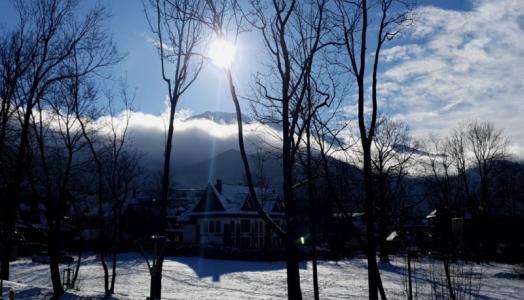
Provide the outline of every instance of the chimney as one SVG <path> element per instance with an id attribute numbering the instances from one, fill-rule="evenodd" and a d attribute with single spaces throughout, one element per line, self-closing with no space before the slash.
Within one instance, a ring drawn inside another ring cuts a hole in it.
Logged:
<path id="1" fill-rule="evenodd" d="M 216 182 L 215 187 L 220 194 L 222 193 L 222 181 L 221 179 L 217 179 Z"/>

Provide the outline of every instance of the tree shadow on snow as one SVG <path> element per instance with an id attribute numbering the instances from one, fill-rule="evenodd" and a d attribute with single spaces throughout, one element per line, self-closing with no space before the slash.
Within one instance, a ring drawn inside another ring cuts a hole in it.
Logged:
<path id="1" fill-rule="evenodd" d="M 211 277 L 214 282 L 219 282 L 222 275 L 246 272 L 267 272 L 281 270 L 286 270 L 286 263 L 282 261 L 274 262 L 246 261 L 212 259 L 199 257 L 170 257 L 165 259 L 168 261 L 175 261 L 186 265 L 192 269 L 199 278 Z M 299 263 L 299 268 L 304 270 L 307 269 L 307 264 L 304 260 Z"/>

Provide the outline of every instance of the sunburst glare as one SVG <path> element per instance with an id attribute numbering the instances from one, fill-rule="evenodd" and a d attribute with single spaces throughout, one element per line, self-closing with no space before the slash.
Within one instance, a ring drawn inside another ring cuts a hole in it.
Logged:
<path id="1" fill-rule="evenodd" d="M 230 42 L 224 39 L 217 39 L 212 42 L 209 51 L 209 55 L 212 60 L 214 64 L 220 68 L 230 68 L 234 60 L 235 54 L 235 49 L 234 45 Z"/>

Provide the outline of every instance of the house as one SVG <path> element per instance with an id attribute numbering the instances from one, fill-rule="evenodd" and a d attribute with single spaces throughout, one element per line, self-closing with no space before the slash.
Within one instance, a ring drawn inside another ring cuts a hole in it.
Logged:
<path id="1" fill-rule="evenodd" d="M 262 219 L 250 201 L 248 186 L 223 184 L 221 180 L 217 180 L 216 185 L 208 184 L 197 201 L 191 207 L 176 218 L 182 232 L 181 242 L 187 244 L 216 245 L 239 248 L 255 248 L 273 249 L 282 247 L 282 242 Z M 257 197 L 266 213 L 281 227 L 284 223 L 283 204 L 278 194 L 273 190 L 268 190 L 261 188 L 256 188 Z"/>
<path id="2" fill-rule="evenodd" d="M 178 218 L 192 208 L 202 198 L 206 191 L 206 188 L 178 188 L 170 192 L 170 197 L 168 202 L 166 236 L 172 241 L 177 242 L 181 242 L 183 238 L 184 227 L 184 223 L 179 222 Z"/>

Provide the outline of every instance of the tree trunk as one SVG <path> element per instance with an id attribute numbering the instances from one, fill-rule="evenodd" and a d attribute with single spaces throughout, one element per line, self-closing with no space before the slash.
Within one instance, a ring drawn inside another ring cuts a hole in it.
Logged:
<path id="1" fill-rule="evenodd" d="M 372 178 L 370 145 L 372 144 L 367 139 L 363 138 L 362 140 L 362 144 L 364 152 L 364 178 L 366 225 L 367 239 L 367 249 L 366 254 L 368 262 L 368 275 L 369 297 L 370 300 L 378 300 L 378 282 L 379 274 L 376 257 L 376 243 L 374 221 L 374 196 Z"/>
<path id="2" fill-rule="evenodd" d="M 319 300 L 319 293 L 318 278 L 317 263 L 316 242 L 316 238 L 314 234 L 316 233 L 312 232 L 312 239 L 311 243 L 312 251 L 312 266 L 313 280 L 314 294 L 314 298 L 315 300 Z"/>
<path id="3" fill-rule="evenodd" d="M 51 217 L 56 220 L 50 220 L 49 225 L 48 248 L 48 253 L 50 261 L 50 266 L 51 280 L 53 288 L 53 298 L 57 299 L 64 294 L 64 289 L 62 285 L 59 266 L 60 260 L 58 249 L 59 245 L 58 246 L 59 233 L 60 235 L 58 222 L 55 217 Z"/>
<path id="4" fill-rule="evenodd" d="M 151 277 L 150 296 L 150 300 L 161 299 L 161 295 L 162 283 L 161 285 L 162 275 L 163 262 L 164 258 L 162 253 L 162 257 L 154 264 L 152 269 L 151 272 Z"/>
<path id="5" fill-rule="evenodd" d="M 107 238 L 105 231 L 105 226 L 102 201 L 101 195 L 101 191 L 99 193 L 99 212 L 98 210 L 99 218 L 99 224 L 100 228 L 99 239 L 100 244 L 99 247 L 100 258 L 104 273 L 104 292 L 106 299 L 109 295 L 109 280 L 108 267 L 106 262 L 106 258 Z M 101 189 L 101 182 L 99 182 L 99 189 Z M 102 175 L 99 175 L 101 179 Z"/>
<path id="6" fill-rule="evenodd" d="M 105 249 L 102 249 L 106 247 L 103 245 L 99 246 L 102 248 L 100 252 L 100 256 L 101 262 L 103 268 L 104 274 L 104 292 L 105 298 L 109 297 L 110 296 L 109 287 L 109 275 L 108 268 L 106 260 L 106 256 Z M 106 239 L 101 239 L 104 240 Z"/>
<path id="7" fill-rule="evenodd" d="M 119 209 L 115 209 L 115 213 L 113 217 L 115 223 L 114 228 L 113 238 L 112 261 L 112 273 L 110 286 L 109 291 L 110 294 L 114 294 L 114 290 L 116 278 L 116 272 L 118 253 L 118 246 L 120 242 L 120 229 L 119 231 L 120 223 L 120 211 Z"/>
<path id="8" fill-rule="evenodd" d="M 379 192 L 380 204 L 378 208 L 380 214 L 378 219 L 379 221 L 379 235 L 380 259 L 380 263 L 389 264 L 390 262 L 388 254 L 389 248 L 388 250 L 387 233 L 387 216 L 388 204 L 386 201 L 385 193 L 386 187 L 385 179 L 382 173 L 379 177 Z"/>
<path id="9" fill-rule="evenodd" d="M 28 143 L 30 120 L 33 104 L 29 100 L 26 105 L 20 136 L 20 143 L 14 168 L 13 181 L 8 184 L 7 191 L 7 195 L 5 201 L 7 202 L 6 206 L 7 210 L 6 214 L 7 218 L 4 228 L 6 237 L 5 240 L 5 251 L 2 257 L 2 267 L 1 274 L 3 280 L 8 280 L 10 273 L 9 269 L 10 267 L 9 263 L 11 254 L 14 245 L 14 234 L 16 227 L 16 214 L 19 204 L 19 197 L 23 176 L 23 172 L 25 169 L 25 157 Z M 34 95 L 34 91 L 32 90 L 30 95 L 31 99 Z"/>
<path id="10" fill-rule="evenodd" d="M 451 276 L 449 268 L 449 263 L 446 257 L 445 259 L 444 257 L 443 261 L 445 272 L 447 286 L 449 294 L 451 300 L 455 300 L 455 296 L 451 280 Z"/>
<path id="11" fill-rule="evenodd" d="M 286 212 L 287 228 L 285 245 L 286 247 L 286 261 L 287 273 L 288 295 L 288 299 L 302 299 L 300 283 L 299 265 L 298 263 L 299 257 L 299 253 L 297 245 L 295 240 L 297 236 L 296 233 L 295 225 L 293 216 L 295 215 L 295 209 L 293 201 L 291 201 L 292 205 L 288 205 L 286 208 Z"/>
<path id="12" fill-rule="evenodd" d="M 0 280 L 9 280 L 10 270 L 9 266 L 11 253 L 12 249 L 12 242 L 7 240 L 11 239 L 11 237 L 7 236 L 6 235 L 5 239 L 6 241 L 1 254 L 0 276 Z"/>
<path id="13" fill-rule="evenodd" d="M 316 226 L 317 220 L 315 220 L 315 214 L 318 213 L 316 203 L 316 197 L 314 197 L 313 187 L 312 164 L 311 141 L 311 124 L 312 120 L 311 111 L 311 100 L 312 99 L 308 98 L 308 117 L 306 121 L 306 137 L 307 159 L 307 171 L 308 193 L 308 197 L 310 208 L 310 231 L 311 239 L 312 261 L 312 266 L 314 294 L 314 299 L 318 300 L 319 298 L 318 276 L 317 271 L 316 243 Z"/>
<path id="14" fill-rule="evenodd" d="M 380 263 L 383 264 L 388 264 L 390 263 L 389 254 L 388 256 L 389 248 L 388 241 L 386 240 L 387 238 L 387 229 L 386 225 L 384 221 L 380 221 L 379 226 L 380 247 Z M 381 218 L 383 217 L 381 212 Z"/>
<path id="15" fill-rule="evenodd" d="M 72 280 L 71 285 L 72 287 L 76 287 L 76 283 L 78 276 L 81 264 L 82 256 L 82 251 L 81 248 L 78 252 L 78 256 L 75 271 Z"/>
<path id="16" fill-rule="evenodd" d="M 164 156 L 164 161 L 162 178 L 161 197 L 161 227 L 160 229 L 163 233 L 167 228 L 167 212 L 169 192 L 170 174 L 172 145 L 173 141 L 174 124 L 174 120 L 176 108 L 176 100 L 172 99 L 170 102 L 170 114 L 169 125 L 167 134 L 166 141 Z"/>
<path id="17" fill-rule="evenodd" d="M 286 239 L 286 249 L 287 255 L 286 259 L 287 273 L 288 295 L 288 299 L 302 299 L 300 283 L 300 278 L 298 262 L 299 258 L 298 248 L 295 241 L 297 237 L 295 225 L 296 211 L 296 204 L 293 198 L 292 183 L 292 161 L 290 155 L 291 151 L 289 137 L 286 131 L 287 124 L 284 124 L 283 170 L 284 176 L 283 180 L 284 196 L 284 202 L 286 206 L 286 214 L 285 212 L 287 226 Z M 287 116 L 283 122 L 286 123 Z"/>
<path id="18" fill-rule="evenodd" d="M 116 275 L 117 257 L 117 252 L 115 249 L 112 254 L 112 273 L 110 286 L 109 290 L 109 294 L 114 294 L 114 288 L 116 279 Z"/>
<path id="19" fill-rule="evenodd" d="M 7 130 L 9 116 L 10 104 L 8 100 L 4 100 L 3 99 L 1 111 L 0 109 L 1 114 L 0 119 L 1 117 L 0 132 L 0 160 L 2 157 L 5 145 L 6 134 Z"/>
<path id="20" fill-rule="evenodd" d="M 291 235 L 287 237 L 286 248 L 286 261 L 287 275 L 288 295 L 288 299 L 302 299 L 300 283 L 299 264 L 298 265 L 299 254 L 297 245 L 294 242 Z"/>
<path id="21" fill-rule="evenodd" d="M 298 261 L 298 250 L 294 242 L 295 234 L 290 222 L 287 222 L 288 226 L 288 230 L 285 234 L 267 214 L 263 209 L 260 203 L 256 197 L 253 181 L 244 144 L 243 136 L 242 117 L 241 110 L 230 70 L 226 70 L 226 74 L 232 99 L 235 106 L 238 130 L 238 139 L 241 156 L 250 193 L 253 204 L 261 217 L 275 233 L 278 237 L 282 239 L 286 248 L 286 256 L 288 292 L 288 299 L 301 299 L 300 284 Z M 286 207 L 286 220 L 289 220 L 289 207 Z M 291 235 L 289 231 L 293 232 Z"/>

